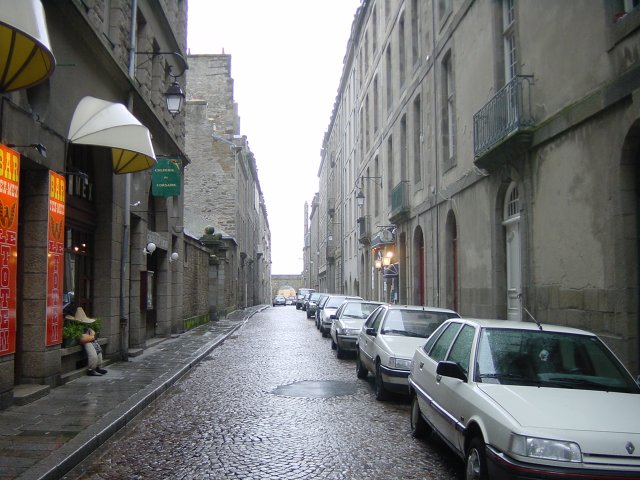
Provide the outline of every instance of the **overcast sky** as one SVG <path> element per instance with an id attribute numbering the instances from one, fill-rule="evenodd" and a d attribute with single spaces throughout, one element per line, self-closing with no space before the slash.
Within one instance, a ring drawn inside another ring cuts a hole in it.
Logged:
<path id="1" fill-rule="evenodd" d="M 318 172 L 322 142 L 335 101 L 352 22 L 361 0 L 188 0 L 188 49 L 190 54 L 230 54 L 235 100 L 238 104 L 242 134 L 246 136 L 257 163 L 260 184 L 265 197 L 272 242 L 272 274 L 301 274 L 303 269 L 302 252 L 304 241 L 304 202 L 310 205 L 318 186 Z"/>

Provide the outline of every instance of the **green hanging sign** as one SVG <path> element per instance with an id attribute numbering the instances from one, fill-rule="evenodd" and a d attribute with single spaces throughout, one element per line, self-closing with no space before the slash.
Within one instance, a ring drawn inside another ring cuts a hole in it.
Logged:
<path id="1" fill-rule="evenodd" d="M 152 170 L 152 195 L 160 197 L 180 196 L 181 172 L 181 159 L 177 157 L 157 157 L 157 161 Z"/>

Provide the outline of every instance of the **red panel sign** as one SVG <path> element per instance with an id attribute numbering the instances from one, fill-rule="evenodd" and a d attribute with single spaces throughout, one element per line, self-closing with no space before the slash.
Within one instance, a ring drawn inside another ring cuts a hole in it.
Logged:
<path id="1" fill-rule="evenodd" d="M 15 352 L 16 340 L 16 289 L 17 267 L 17 239 L 20 161 L 19 153 L 0 144 L 0 355 L 11 354 Z"/>
<path id="2" fill-rule="evenodd" d="M 48 223 L 47 272 L 46 331 L 46 346 L 57 345 L 62 342 L 63 326 L 63 295 L 64 261 L 64 244 L 65 194 L 65 178 L 50 170 L 49 182 Z"/>

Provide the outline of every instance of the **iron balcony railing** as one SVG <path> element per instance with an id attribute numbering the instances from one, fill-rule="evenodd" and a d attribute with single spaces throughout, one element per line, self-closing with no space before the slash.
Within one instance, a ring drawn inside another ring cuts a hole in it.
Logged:
<path id="1" fill-rule="evenodd" d="M 388 217 L 392 220 L 409 212 L 409 191 L 408 187 L 409 183 L 408 181 L 402 181 L 394 187 L 391 193 L 391 210 Z"/>
<path id="2" fill-rule="evenodd" d="M 365 215 L 357 218 L 358 226 L 358 239 L 360 243 L 367 244 L 370 242 L 371 236 L 371 215 Z"/>
<path id="3" fill-rule="evenodd" d="M 529 128 L 533 126 L 531 103 L 531 88 L 532 76 L 519 75 L 515 77 L 508 83 L 486 104 L 473 116 L 474 132 L 474 152 L 475 158 L 481 157 L 510 135 L 519 130 Z"/>

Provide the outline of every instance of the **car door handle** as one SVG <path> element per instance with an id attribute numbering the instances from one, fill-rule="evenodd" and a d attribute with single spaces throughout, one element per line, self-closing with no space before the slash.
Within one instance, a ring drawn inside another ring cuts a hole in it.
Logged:
<path id="1" fill-rule="evenodd" d="M 424 366 L 424 362 L 420 362 L 419 367 L 420 370 L 422 370 Z"/>

